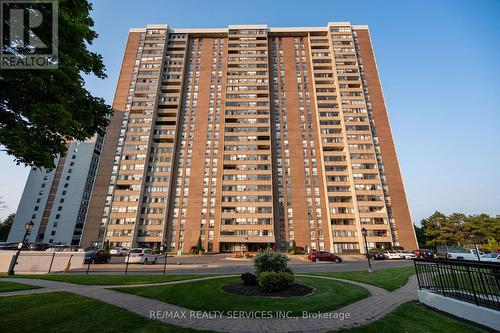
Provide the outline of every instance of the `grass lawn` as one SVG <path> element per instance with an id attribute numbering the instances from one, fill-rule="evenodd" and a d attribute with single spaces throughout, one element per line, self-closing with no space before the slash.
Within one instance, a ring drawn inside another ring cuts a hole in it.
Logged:
<path id="1" fill-rule="evenodd" d="M 38 289 L 39 287 L 16 283 L 3 281 L 0 280 L 0 292 L 4 292 L 17 291 L 25 290 Z"/>
<path id="2" fill-rule="evenodd" d="M 188 275 L 157 275 L 15 275 L 11 277 L 24 278 L 29 278 L 49 280 L 79 284 L 88 285 L 115 285 L 138 284 L 157 283 L 183 280 L 209 276 L 196 274 Z"/>
<path id="3" fill-rule="evenodd" d="M 4 297 L 0 298 L 0 308 L 4 309 L 0 318 L 0 326 L 3 332 L 15 333 L 20 332 L 104 332 L 108 333 L 115 332 L 178 332 L 183 333 L 196 331 L 180 327 L 164 324 L 158 321 L 150 320 L 120 308 L 92 299 L 64 292 L 53 292 L 44 294 Z"/>
<path id="4" fill-rule="evenodd" d="M 314 273 L 306 273 L 309 275 L 320 275 L 345 279 L 357 281 L 377 286 L 385 289 L 389 291 L 393 291 L 405 285 L 411 275 L 415 274 L 414 266 L 406 266 L 408 267 L 403 267 L 380 269 L 376 269 L 372 274 L 365 271 L 332 272 Z"/>
<path id="5" fill-rule="evenodd" d="M 344 333 L 377 333 L 381 332 L 404 333 L 410 332 L 413 333 L 446 333 L 450 332 L 457 333 L 487 332 L 479 328 L 452 318 L 435 311 L 429 309 L 415 301 L 412 301 L 399 306 L 396 310 L 379 320 L 370 324 L 346 330 L 334 331 Z"/>
<path id="6" fill-rule="evenodd" d="M 495 281 L 494 276 L 483 276 L 483 283 L 480 283 L 478 275 L 473 275 L 475 284 L 470 283 L 472 282 L 469 276 L 465 273 L 455 273 L 453 274 L 449 273 L 445 274 L 441 273 L 433 278 L 433 281 L 436 286 L 444 286 L 448 289 L 454 289 L 458 291 L 464 291 L 475 292 L 479 294 L 488 295 L 493 295 L 500 296 L 500 292 Z"/>
<path id="7" fill-rule="evenodd" d="M 225 284 L 241 282 L 240 277 L 231 277 L 180 284 L 149 287 L 115 288 L 114 290 L 138 295 L 195 310 L 218 311 L 291 311 L 295 315 L 300 315 L 302 311 L 314 312 L 318 311 L 327 312 L 370 296 L 366 289 L 353 285 L 345 283 L 314 278 L 296 277 L 296 281 L 316 287 L 316 291 L 313 295 L 302 297 L 294 297 L 280 298 L 243 296 L 227 293 L 221 290 Z"/>

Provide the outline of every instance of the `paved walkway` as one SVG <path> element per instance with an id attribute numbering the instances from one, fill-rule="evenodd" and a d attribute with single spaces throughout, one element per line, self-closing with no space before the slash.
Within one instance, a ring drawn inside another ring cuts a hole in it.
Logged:
<path id="1" fill-rule="evenodd" d="M 313 275 L 309 277 L 340 281 L 357 285 L 366 288 L 372 296 L 323 315 L 322 318 L 313 318 L 309 317 L 261 319 L 219 317 L 215 319 L 203 318 L 192 318 L 194 311 L 174 305 L 151 299 L 107 289 L 112 286 L 82 285 L 38 279 L 5 278 L 1 281 L 9 281 L 42 287 L 42 289 L 0 293 L 0 297 L 58 291 L 64 291 L 92 298 L 123 308 L 140 315 L 149 318 L 151 313 L 171 313 L 176 310 L 178 314 L 185 314 L 187 318 L 175 318 L 163 316 L 157 320 L 170 324 L 196 329 L 226 332 L 325 332 L 341 328 L 347 328 L 367 324 L 383 317 L 405 302 L 415 299 L 417 286 L 416 276 L 412 276 L 405 286 L 393 292 L 389 292 L 382 288 L 358 282 L 330 277 Z M 228 276 L 217 276 L 150 284 L 140 286 L 152 286 L 185 283 L 224 277 Z M 113 288 L 137 287 L 138 285 L 130 285 L 120 286 L 114 285 Z M 339 314 L 346 316 L 343 320 L 339 320 Z M 296 274 L 301 277 L 310 275 Z"/>

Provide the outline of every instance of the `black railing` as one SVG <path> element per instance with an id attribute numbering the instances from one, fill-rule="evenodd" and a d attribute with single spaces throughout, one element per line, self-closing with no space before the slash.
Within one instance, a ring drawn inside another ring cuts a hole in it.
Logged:
<path id="1" fill-rule="evenodd" d="M 478 305 L 496 309 L 500 309 L 500 264 L 496 263 L 468 261 L 462 260 L 420 259 L 415 259 L 414 263 L 420 290 L 426 290 L 443 295 L 443 296 L 457 299 Z"/>

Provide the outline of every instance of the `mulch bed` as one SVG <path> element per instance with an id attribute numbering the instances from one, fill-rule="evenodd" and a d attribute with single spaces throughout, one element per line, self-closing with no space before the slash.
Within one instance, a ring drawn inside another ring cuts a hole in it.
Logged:
<path id="1" fill-rule="evenodd" d="M 306 296 L 311 294 L 316 290 L 311 286 L 299 283 L 295 283 L 288 289 L 276 292 L 266 292 L 262 290 L 257 286 L 251 286 L 245 285 L 241 283 L 232 284 L 226 285 L 222 287 L 223 291 L 230 293 L 235 294 L 246 296 L 253 296 L 276 297 L 289 297 Z"/>

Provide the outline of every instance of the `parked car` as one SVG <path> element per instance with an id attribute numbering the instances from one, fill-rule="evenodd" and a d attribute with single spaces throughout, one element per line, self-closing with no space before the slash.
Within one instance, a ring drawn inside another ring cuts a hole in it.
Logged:
<path id="1" fill-rule="evenodd" d="M 464 260 L 473 260 L 477 261 L 478 257 L 474 249 L 467 249 L 459 247 L 453 246 L 448 247 L 447 245 L 443 247 L 439 247 L 437 251 L 437 255 L 439 259 L 443 259 Z"/>
<path id="2" fill-rule="evenodd" d="M 375 260 L 384 260 L 386 259 L 383 253 L 381 252 L 371 252 L 370 255 L 370 259 Z"/>
<path id="3" fill-rule="evenodd" d="M 412 251 L 415 255 L 417 258 L 424 259 L 433 259 L 434 257 L 434 255 L 432 251 L 427 249 L 417 249 Z"/>
<path id="4" fill-rule="evenodd" d="M 48 243 L 37 243 L 29 245 L 29 249 L 31 251 L 45 251 L 48 249 L 53 247 L 53 245 Z"/>
<path id="5" fill-rule="evenodd" d="M 110 251 L 102 250 L 98 250 L 92 249 L 85 252 L 85 264 L 89 264 L 90 263 L 94 264 L 101 263 L 109 263 L 111 260 L 111 256 L 109 252 Z"/>
<path id="6" fill-rule="evenodd" d="M 386 259 L 391 260 L 401 259 L 402 258 L 399 253 L 398 253 L 395 251 L 387 251 L 383 253 Z"/>
<path id="7" fill-rule="evenodd" d="M 53 246 L 46 249 L 45 252 L 75 252 L 79 250 L 78 246 L 68 245 L 53 245 Z"/>
<path id="8" fill-rule="evenodd" d="M 155 256 L 150 249 L 136 248 L 133 249 L 130 249 L 126 258 L 125 257 L 125 262 L 132 263 L 148 264 L 149 263 L 155 264 L 157 260 L 156 254 Z"/>
<path id="9" fill-rule="evenodd" d="M 341 263 L 342 261 L 341 257 L 340 257 L 329 252 L 324 251 L 320 251 L 318 252 L 313 252 L 308 255 L 308 259 L 312 261 L 312 262 L 321 261 L 332 261 L 336 263 Z"/>
<path id="10" fill-rule="evenodd" d="M 485 254 L 484 253 L 481 257 L 480 255 L 480 261 L 491 262 L 493 262 L 500 263 L 500 254 L 498 253 L 489 253 Z"/>
<path id="11" fill-rule="evenodd" d="M 18 250 L 19 242 L 14 242 L 16 243 L 4 243 L 4 244 L 0 246 L 0 250 Z M 27 250 L 29 246 L 29 244 L 28 243 L 24 243 L 22 247 L 22 250 Z"/>
<path id="12" fill-rule="evenodd" d="M 406 250 L 397 250 L 396 252 L 399 254 L 402 259 L 412 259 L 416 258 L 416 255 L 413 253 Z"/>
<path id="13" fill-rule="evenodd" d="M 122 256 L 127 255 L 128 251 L 128 249 L 123 247 L 116 247 L 110 250 L 110 254 L 113 256 Z"/>

